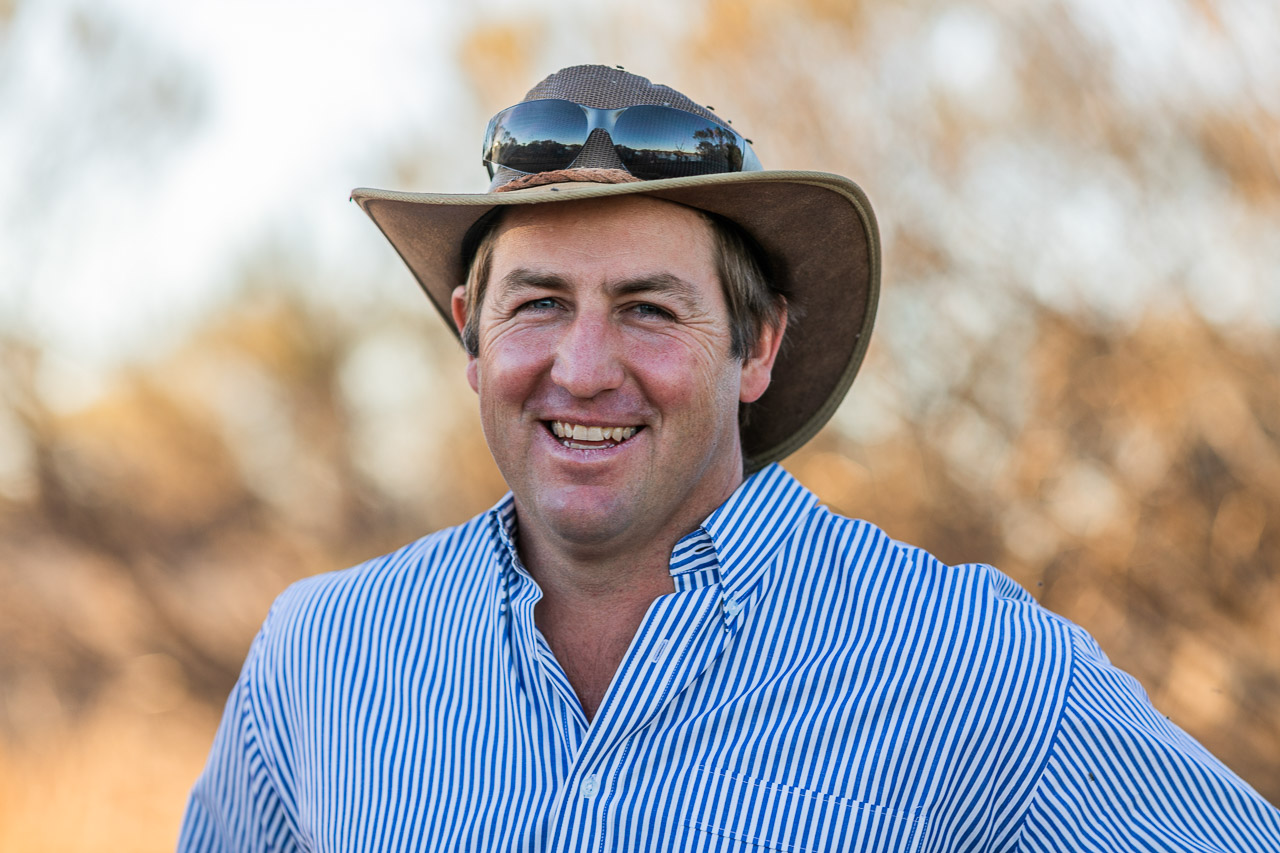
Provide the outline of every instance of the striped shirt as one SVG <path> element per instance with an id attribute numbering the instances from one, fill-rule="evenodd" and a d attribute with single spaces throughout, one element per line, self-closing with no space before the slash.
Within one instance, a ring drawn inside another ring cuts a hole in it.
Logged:
<path id="1" fill-rule="evenodd" d="M 1010 579 L 985 565 L 948 566 L 862 522 L 834 515 L 776 464 L 758 473 L 674 549 L 669 565 L 676 591 L 652 602 L 591 723 L 533 619 L 541 591 L 517 558 L 515 508 L 509 495 L 488 513 L 353 569 L 303 580 L 280 596 L 256 639 L 225 712 L 207 767 L 191 794 L 179 844 L 181 850 L 241 850 L 806 851 L 1280 850 L 1280 813 L 1150 705 L 1138 683 L 1112 666 L 1084 630 L 1040 607 Z"/>

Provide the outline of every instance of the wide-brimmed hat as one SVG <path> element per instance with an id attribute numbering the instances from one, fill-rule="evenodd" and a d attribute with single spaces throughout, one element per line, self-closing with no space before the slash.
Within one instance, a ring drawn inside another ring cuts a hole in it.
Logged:
<path id="1" fill-rule="evenodd" d="M 803 171 L 733 171 L 640 181 L 625 169 L 608 134 L 596 128 L 568 167 L 530 175 L 498 165 L 488 193 L 448 194 L 356 189 L 351 196 L 386 236 L 452 329 L 451 295 L 455 287 L 464 283 L 470 259 L 468 233 L 493 209 L 518 205 L 571 203 L 581 200 L 643 194 L 713 213 L 733 221 L 755 240 L 766 257 L 766 267 L 788 296 L 791 316 L 768 390 L 752 407 L 741 434 L 745 467 L 750 472 L 785 457 L 811 438 L 828 420 L 850 387 L 864 356 L 872 328 L 879 291 L 880 249 L 876 219 L 864 192 L 850 180 L 834 174 Z M 676 107 L 730 129 L 726 122 L 676 91 L 620 69 L 597 66 L 578 66 L 557 72 L 530 91 L 524 100 L 561 99 L 598 110 L 616 110 L 641 104 Z"/>

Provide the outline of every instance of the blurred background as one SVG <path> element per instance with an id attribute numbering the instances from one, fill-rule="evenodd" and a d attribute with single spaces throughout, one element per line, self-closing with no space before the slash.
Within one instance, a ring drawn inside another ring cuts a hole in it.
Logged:
<path id="1" fill-rule="evenodd" d="M 465 192 L 486 188 L 478 147 L 486 120 L 555 68 L 588 61 L 623 66 L 710 103 L 753 140 L 765 167 L 827 170 L 851 176 L 868 191 L 881 221 L 885 262 L 879 325 L 863 372 L 832 424 L 786 466 L 831 505 L 954 562 L 989 561 L 1095 635 L 1117 664 L 1135 674 L 1164 711 L 1275 802 L 1280 802 L 1280 124 L 1280 6 L 1269 0 L 648 0 L 643 6 L 581 2 L 282 2 L 163 3 L 153 0 L 0 0 L 0 850 L 168 850 L 242 658 L 271 601 L 291 580 L 356 563 L 487 508 L 505 491 L 482 441 L 460 351 L 391 249 L 346 196 L 354 186 Z"/>

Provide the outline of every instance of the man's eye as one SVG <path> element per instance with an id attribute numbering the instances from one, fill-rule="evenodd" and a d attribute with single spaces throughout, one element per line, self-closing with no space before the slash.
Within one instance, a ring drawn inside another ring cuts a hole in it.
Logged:
<path id="1" fill-rule="evenodd" d="M 522 310 L 545 310 L 555 308 L 557 304 L 556 300 L 551 297 L 543 297 L 543 298 L 532 300 L 523 304 L 521 307 Z"/>
<path id="2" fill-rule="evenodd" d="M 672 316 L 670 312 L 658 306 L 648 303 L 639 303 L 632 307 L 636 313 L 646 316 L 669 318 Z"/>

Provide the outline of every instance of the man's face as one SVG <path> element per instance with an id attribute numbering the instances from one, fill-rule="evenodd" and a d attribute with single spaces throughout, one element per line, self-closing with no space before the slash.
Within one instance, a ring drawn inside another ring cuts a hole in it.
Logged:
<path id="1" fill-rule="evenodd" d="M 641 196 L 576 203 L 535 205 L 510 209 L 499 227 L 479 320 L 478 355 L 469 361 L 468 379 L 478 394 L 485 439 L 516 499 L 522 532 L 583 553 L 643 545 L 681 535 L 693 528 L 740 484 L 742 463 L 737 421 L 738 403 L 757 399 L 767 387 L 778 336 L 766 329 L 755 354 L 743 362 L 730 357 L 730 319 L 716 269 L 712 232 L 706 220 L 687 208 Z M 461 287 L 454 295 L 454 316 L 461 326 L 464 310 Z"/>

